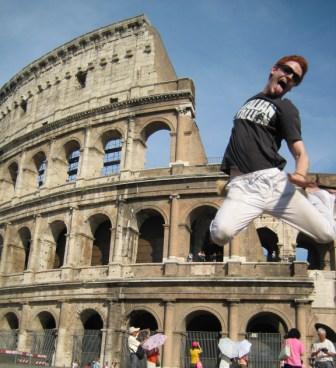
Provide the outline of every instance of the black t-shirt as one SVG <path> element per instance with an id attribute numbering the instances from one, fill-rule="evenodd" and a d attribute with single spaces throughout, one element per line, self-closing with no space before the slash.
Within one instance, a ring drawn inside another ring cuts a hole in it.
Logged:
<path id="1" fill-rule="evenodd" d="M 230 175 L 230 168 L 237 168 L 240 172 L 245 173 L 276 167 L 282 170 L 286 164 L 286 160 L 278 153 L 283 139 L 290 143 L 301 139 L 301 124 L 298 110 L 289 99 L 272 98 L 261 93 L 249 99 L 241 108 L 234 117 L 234 126 L 232 130 L 231 136 L 222 161 L 221 170 Z"/>

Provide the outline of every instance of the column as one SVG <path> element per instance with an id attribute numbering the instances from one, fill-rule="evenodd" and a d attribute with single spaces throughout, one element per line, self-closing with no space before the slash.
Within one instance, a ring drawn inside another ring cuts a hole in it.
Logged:
<path id="1" fill-rule="evenodd" d="M 85 130 L 85 134 L 84 145 L 81 149 L 79 173 L 78 171 L 77 175 L 77 179 L 84 178 L 88 177 L 90 167 L 89 156 L 89 152 L 91 136 L 91 127 L 87 126 Z"/>
<path id="2" fill-rule="evenodd" d="M 179 201 L 180 197 L 178 194 L 172 194 L 169 198 L 171 203 L 170 210 L 170 229 L 169 238 L 168 255 L 168 259 L 171 261 L 179 261 L 178 253 L 178 224 L 179 208 L 179 204 L 178 199 Z"/>
<path id="3" fill-rule="evenodd" d="M 38 263 L 40 260 L 39 252 L 40 232 L 41 220 L 41 215 L 37 214 L 34 218 L 34 225 L 33 236 L 32 236 L 30 249 L 28 261 L 27 269 L 24 273 L 24 281 L 25 283 L 29 283 L 33 282 L 34 278 L 34 273 L 38 268 Z"/>
<path id="4" fill-rule="evenodd" d="M 135 115 L 133 114 L 128 117 L 127 135 L 125 141 L 125 147 L 123 147 L 123 151 L 124 155 L 123 156 L 123 160 L 121 169 L 124 170 L 132 170 L 133 168 L 132 162 L 133 154 L 133 141 L 134 137 L 135 121 Z"/>
<path id="5" fill-rule="evenodd" d="M 240 243 L 239 234 L 232 239 L 231 240 L 229 245 L 230 249 L 230 259 L 239 259 L 240 251 Z"/>
<path id="6" fill-rule="evenodd" d="M 21 308 L 21 316 L 19 326 L 18 343 L 17 350 L 20 351 L 27 351 L 29 352 L 31 348 L 31 337 L 29 329 L 29 327 L 31 323 L 31 309 L 29 305 L 27 304 L 23 304 Z"/>
<path id="7" fill-rule="evenodd" d="M 55 361 L 55 365 L 61 367 L 65 366 L 70 367 L 72 361 L 73 341 L 72 335 L 73 331 L 71 330 L 72 324 L 71 320 L 73 316 L 73 309 L 72 304 L 66 301 L 62 301 L 60 307 L 60 311 L 58 327 L 57 343 L 56 348 Z"/>
<path id="8" fill-rule="evenodd" d="M 18 173 L 16 181 L 14 198 L 16 197 L 20 197 L 22 192 L 22 186 L 24 185 L 23 180 L 24 172 L 23 167 L 24 169 L 24 164 L 26 153 L 25 151 L 22 151 L 21 156 L 19 162 Z"/>
<path id="9" fill-rule="evenodd" d="M 108 309 L 107 324 L 105 332 L 106 336 L 105 335 L 104 355 L 101 361 L 101 363 L 108 361 L 111 365 L 112 360 L 116 360 L 120 362 L 120 355 L 122 339 L 121 333 L 116 331 L 120 329 L 121 307 L 120 303 L 116 300 L 111 300 L 108 305 Z"/>
<path id="10" fill-rule="evenodd" d="M 113 262 L 118 263 L 122 263 L 122 259 L 123 237 L 123 233 L 124 215 L 124 211 L 125 201 L 122 197 L 121 194 L 116 202 L 117 206 L 117 213 L 116 226 L 114 244 L 113 258 Z"/>
<path id="11" fill-rule="evenodd" d="M 5 223 L 5 230 L 3 242 L 3 247 L 1 257 L 0 269 L 0 273 L 1 279 L 0 286 L 3 286 L 5 281 L 3 277 L 8 271 L 7 264 L 8 266 L 8 253 L 9 243 L 11 228 L 11 224 L 12 223 L 9 222 Z"/>
<path id="12" fill-rule="evenodd" d="M 163 224 L 164 233 L 163 250 L 163 260 L 167 260 L 169 252 L 169 231 L 170 227 L 169 224 Z"/>
<path id="13" fill-rule="evenodd" d="M 239 306 L 240 300 L 238 299 L 229 299 L 228 302 L 228 325 L 229 337 L 233 340 L 238 340 L 239 334 Z"/>
<path id="14" fill-rule="evenodd" d="M 164 333 L 167 337 L 166 341 L 163 348 L 162 367 L 167 368 L 174 368 L 177 366 L 176 364 L 179 359 L 179 354 L 175 355 L 176 349 L 174 335 L 175 313 L 175 301 L 164 301 Z"/>
<path id="15" fill-rule="evenodd" d="M 301 340 L 304 346 L 307 346 L 307 316 L 310 315 L 310 310 L 311 300 L 303 299 L 297 299 L 295 300 L 296 322 L 296 328 L 300 331 L 301 335 Z M 303 361 L 305 366 L 308 366 L 308 360 L 309 354 L 305 353 Z"/>

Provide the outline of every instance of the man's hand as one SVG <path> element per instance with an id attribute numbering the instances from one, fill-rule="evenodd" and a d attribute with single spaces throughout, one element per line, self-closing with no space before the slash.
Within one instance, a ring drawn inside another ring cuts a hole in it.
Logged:
<path id="1" fill-rule="evenodd" d="M 295 185 L 305 189 L 306 188 L 313 188 L 317 187 L 317 184 L 314 182 L 307 180 L 307 178 L 305 176 L 295 173 L 291 174 L 288 174 L 288 178 L 290 182 L 291 182 Z"/>

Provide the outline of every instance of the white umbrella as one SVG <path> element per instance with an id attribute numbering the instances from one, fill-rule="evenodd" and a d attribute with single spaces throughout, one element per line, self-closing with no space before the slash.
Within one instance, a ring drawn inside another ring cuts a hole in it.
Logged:
<path id="1" fill-rule="evenodd" d="M 228 338 L 221 338 L 219 341 L 219 342 L 218 346 L 222 354 L 229 358 L 230 359 L 232 359 L 238 356 L 238 351 L 236 342 Z"/>
<path id="2" fill-rule="evenodd" d="M 142 345 L 142 346 L 144 349 L 149 351 L 155 348 L 157 348 L 164 344 L 164 343 L 166 339 L 166 335 L 160 334 L 162 333 L 157 333 L 157 334 L 150 336 Z"/>
<path id="3" fill-rule="evenodd" d="M 249 354 L 252 344 L 247 340 L 245 339 L 237 343 L 238 351 L 238 357 L 240 358 L 244 356 L 245 355 Z"/>

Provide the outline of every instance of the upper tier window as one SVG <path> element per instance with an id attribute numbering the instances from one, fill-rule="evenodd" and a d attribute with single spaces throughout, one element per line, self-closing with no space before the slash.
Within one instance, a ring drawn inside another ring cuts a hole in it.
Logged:
<path id="1" fill-rule="evenodd" d="M 79 148 L 72 151 L 71 151 L 68 157 L 68 176 L 67 181 L 75 181 L 77 177 L 78 169 L 80 154 L 80 150 Z"/>
<path id="2" fill-rule="evenodd" d="M 118 173 L 120 170 L 121 152 L 122 148 L 122 140 L 119 138 L 112 138 L 107 141 L 104 148 L 104 165 L 102 171 L 102 175 L 107 176 L 116 173 Z"/>

